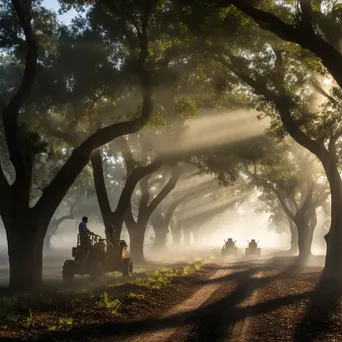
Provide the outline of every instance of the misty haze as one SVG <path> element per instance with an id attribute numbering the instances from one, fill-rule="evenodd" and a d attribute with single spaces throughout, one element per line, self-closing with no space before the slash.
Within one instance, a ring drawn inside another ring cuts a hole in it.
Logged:
<path id="1" fill-rule="evenodd" d="M 342 341 L 342 94 L 342 2 L 326 0 L 266 1 L 236 0 L 0 0 L 0 251 L 0 341 L 120 341 L 124 342 L 216 341 L 253 342 L 261 341 L 326 342 Z"/>

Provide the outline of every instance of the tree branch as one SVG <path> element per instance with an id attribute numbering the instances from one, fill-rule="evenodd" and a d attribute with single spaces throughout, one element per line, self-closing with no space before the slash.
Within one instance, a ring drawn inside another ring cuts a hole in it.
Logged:
<path id="1" fill-rule="evenodd" d="M 298 211 L 297 210 L 296 216 L 301 214 L 307 212 L 310 205 L 311 203 L 312 205 L 312 200 L 314 185 L 314 183 L 310 183 L 309 186 L 306 196 L 302 205 Z"/>
<path id="2" fill-rule="evenodd" d="M 103 160 L 100 149 L 98 149 L 91 155 L 91 162 L 93 171 L 93 175 L 96 193 L 101 212 L 102 216 L 105 222 L 107 216 L 112 213 L 108 195 L 105 182 L 103 166 Z"/>
<path id="3" fill-rule="evenodd" d="M 313 24 L 311 0 L 299 0 L 301 11 L 301 20 L 300 25 L 303 29 L 309 33 L 314 33 L 313 30 Z"/>
<path id="4" fill-rule="evenodd" d="M 162 166 L 163 162 L 160 158 L 153 161 L 153 162 L 146 166 L 139 166 L 132 172 L 130 176 L 127 180 L 125 185 L 122 191 L 115 213 L 116 217 L 117 217 L 123 220 L 125 217 L 125 220 L 131 216 L 133 217 L 132 213 L 131 202 L 131 198 L 135 188 L 138 182 L 144 177 L 156 171 Z"/>
<path id="5" fill-rule="evenodd" d="M 131 150 L 128 144 L 128 141 L 123 137 L 119 137 L 116 141 L 119 146 L 120 149 L 124 158 L 126 166 L 126 176 L 127 180 L 128 178 L 131 174 L 133 171 L 135 167 L 135 164 Z"/>
<path id="6" fill-rule="evenodd" d="M 150 175 L 145 177 L 140 180 L 140 186 L 142 195 L 139 202 L 138 209 L 138 216 L 137 221 L 139 222 L 143 216 L 143 215 L 146 211 L 147 210 L 150 198 L 149 184 L 149 180 L 151 176 L 151 173 Z"/>
<path id="7" fill-rule="evenodd" d="M 26 170 L 31 167 L 31 163 L 24 154 L 22 140 L 19 127 L 18 118 L 19 112 L 32 90 L 34 83 L 36 74 L 38 49 L 36 38 L 31 25 L 31 2 L 22 0 L 11 0 L 12 4 L 18 17 L 19 23 L 24 32 L 27 48 L 24 73 L 21 83 L 18 90 L 8 103 L 3 109 L 2 113 L 4 130 L 11 161 L 16 171 L 16 182 L 20 179 L 24 179 L 26 174 Z M 23 183 L 19 187 L 23 188 Z M 25 202 L 29 199 L 24 199 Z"/>
<path id="8" fill-rule="evenodd" d="M 137 132 L 147 123 L 152 111 L 152 96 L 150 88 L 144 89 L 143 96 L 143 104 L 141 112 L 141 116 L 134 120 L 114 124 L 98 130 L 88 138 L 77 148 L 73 152 L 51 183 L 46 187 L 42 196 L 34 208 L 38 211 L 47 210 L 47 207 L 54 211 L 54 210 L 62 200 L 70 187 L 74 182 L 80 173 L 89 161 L 90 157 L 94 150 L 107 143 L 123 135 Z"/>
<path id="9" fill-rule="evenodd" d="M 293 139 L 319 157 L 321 157 L 322 149 L 323 146 L 318 142 L 312 139 L 303 132 L 295 121 L 291 117 L 292 108 L 295 106 L 290 98 L 287 97 L 285 93 L 281 92 L 279 95 L 269 90 L 267 86 L 268 82 L 263 75 L 257 75 L 255 80 L 244 71 L 248 69 L 243 60 L 226 51 L 226 53 L 231 62 L 229 64 L 226 59 L 221 56 L 210 55 L 212 59 L 219 61 L 233 72 L 239 78 L 253 89 L 257 95 L 261 95 L 268 101 L 274 104 L 280 115 L 281 120 L 287 131 Z"/>
<path id="10" fill-rule="evenodd" d="M 234 0 L 206 0 L 207 3 L 214 4 L 220 7 L 226 7 L 230 5 L 233 5 L 244 13 L 251 17 L 261 28 L 269 31 L 275 34 L 283 40 L 292 42 L 298 44 L 303 48 L 310 50 L 320 58 L 325 66 L 341 87 L 342 87 L 342 56 L 337 49 L 322 38 L 312 30 L 307 29 L 308 21 L 310 18 L 310 10 L 307 4 L 305 6 L 304 1 L 300 1 L 305 7 L 302 7 L 303 17 L 305 25 L 299 25 L 298 27 L 294 27 L 282 21 L 281 19 L 274 15 L 249 5 L 248 1 Z"/>
<path id="11" fill-rule="evenodd" d="M 293 215 L 293 214 L 286 204 L 286 203 L 281 194 L 275 187 L 271 186 L 269 188 L 274 192 L 282 206 L 285 212 L 291 219 L 295 224 L 295 215 Z"/>
<path id="12" fill-rule="evenodd" d="M 159 193 L 151 202 L 148 206 L 147 209 L 149 214 L 152 214 L 153 212 L 168 194 L 173 190 L 177 183 L 180 176 L 180 168 L 178 163 L 176 163 L 176 164 L 172 166 L 172 174 L 168 182 L 167 183 Z"/>
<path id="13" fill-rule="evenodd" d="M 13 6 L 18 17 L 20 25 L 24 32 L 27 46 L 27 50 L 24 73 L 20 87 L 3 111 L 4 126 L 10 126 L 7 128 L 17 129 L 18 125 L 18 118 L 19 112 L 26 99 L 29 97 L 35 80 L 37 63 L 38 49 L 36 38 L 31 25 L 31 2 L 23 0 L 11 0 Z"/>

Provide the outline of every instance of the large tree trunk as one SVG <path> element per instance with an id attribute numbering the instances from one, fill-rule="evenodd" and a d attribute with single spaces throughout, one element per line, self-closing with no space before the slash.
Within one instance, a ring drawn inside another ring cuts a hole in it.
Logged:
<path id="1" fill-rule="evenodd" d="M 92 165 L 95 188 L 98 201 L 103 221 L 105 227 L 105 231 L 106 239 L 112 242 L 112 236 L 110 233 L 110 228 L 113 223 L 112 221 L 113 215 L 108 196 L 105 182 L 102 157 L 100 149 L 94 151 L 91 157 L 91 161 Z"/>
<path id="2" fill-rule="evenodd" d="M 146 227 L 142 226 L 138 226 L 136 227 L 128 230 L 130 238 L 130 256 L 134 262 L 135 263 L 139 264 L 144 263 L 144 243 Z"/>
<path id="3" fill-rule="evenodd" d="M 342 280 L 342 207 L 342 182 L 336 165 L 328 164 L 325 168 L 330 187 L 331 195 L 331 226 L 329 231 L 325 238 L 327 245 L 326 261 L 325 263 L 324 274 L 329 277 L 335 278 Z"/>
<path id="4" fill-rule="evenodd" d="M 44 245 L 43 247 L 44 251 L 50 251 L 51 249 L 51 240 L 53 235 L 47 234 L 46 235 L 44 239 Z"/>
<path id="5" fill-rule="evenodd" d="M 313 237 L 314 228 L 310 227 L 311 226 L 305 223 L 298 227 L 298 242 L 299 258 L 301 261 L 305 261 L 309 257 L 312 255 L 311 249 Z"/>
<path id="6" fill-rule="evenodd" d="M 290 244 L 291 243 L 290 251 L 293 253 L 297 253 L 298 251 L 298 232 L 297 227 L 292 220 L 288 217 L 290 233 L 291 240 Z"/>
<path id="7" fill-rule="evenodd" d="M 308 207 L 306 211 L 298 211 L 296 215 L 296 222 L 298 234 L 298 240 L 299 260 L 304 263 L 312 254 L 311 249 L 313 237 L 314 230 L 316 226 L 317 222 L 317 217 L 315 208 Z"/>
<path id="8" fill-rule="evenodd" d="M 168 214 L 168 212 L 167 212 L 164 218 L 161 213 L 157 213 L 154 218 L 153 223 L 153 229 L 155 233 L 155 240 L 154 249 L 158 252 L 159 252 L 166 248 L 167 242 L 167 236 L 169 232 L 169 228 L 171 219 L 172 217 L 172 213 Z"/>
<path id="9" fill-rule="evenodd" d="M 42 259 L 44 237 L 47 227 L 42 227 L 35 223 L 30 224 L 23 224 L 23 226 L 11 227 L 7 230 L 8 250 L 10 269 L 10 282 L 9 284 L 10 290 L 16 293 L 40 293 L 42 284 L 42 275 L 43 257 Z"/>

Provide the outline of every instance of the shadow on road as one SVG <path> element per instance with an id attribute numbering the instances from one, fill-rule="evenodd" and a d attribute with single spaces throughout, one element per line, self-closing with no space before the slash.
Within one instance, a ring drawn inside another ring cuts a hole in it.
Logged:
<path id="1" fill-rule="evenodd" d="M 303 318 L 296 327 L 293 336 L 293 342 L 310 342 L 315 340 L 326 341 L 324 334 L 327 333 L 334 333 L 334 326 L 335 328 L 337 323 L 333 324 L 334 314 L 339 310 L 339 302 L 342 297 L 342 291 L 341 284 L 322 277 L 314 290 L 309 297 L 309 301 L 307 310 Z"/>
<path id="2" fill-rule="evenodd" d="M 236 272 L 224 277 L 204 282 L 205 285 L 211 282 L 222 282 L 222 295 L 211 298 L 202 306 L 192 311 L 184 312 L 169 317 L 159 318 L 147 318 L 136 322 L 116 324 L 112 323 L 98 324 L 90 324 L 80 327 L 74 328 L 68 332 L 51 332 L 49 335 L 39 336 L 39 341 L 64 340 L 85 340 L 88 338 L 101 338 L 107 341 L 118 341 L 119 338 L 131 338 L 140 334 L 172 328 L 182 327 L 189 323 L 195 327 L 186 340 L 191 341 L 215 341 L 225 339 L 235 324 L 249 316 L 270 312 L 280 307 L 289 305 L 308 297 L 309 292 L 298 295 L 294 295 L 254 304 L 246 308 L 238 305 L 252 295 L 254 291 L 260 289 L 275 280 L 288 277 L 299 269 L 293 265 L 289 265 L 278 274 L 264 277 L 255 277 L 258 273 L 267 271 L 271 268 L 267 265 L 255 265 L 246 270 Z M 232 292 L 228 296 L 224 291 L 224 283 L 228 284 L 234 281 L 236 285 Z M 242 267 L 243 263 L 240 265 L 233 265 Z"/>

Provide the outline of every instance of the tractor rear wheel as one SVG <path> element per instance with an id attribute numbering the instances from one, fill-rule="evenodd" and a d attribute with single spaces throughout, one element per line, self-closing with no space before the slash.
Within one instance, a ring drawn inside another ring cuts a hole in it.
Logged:
<path id="1" fill-rule="evenodd" d="M 64 281 L 72 281 L 74 277 L 75 271 L 75 262 L 72 260 L 66 260 L 63 266 L 62 272 L 62 276 Z"/>
<path id="2" fill-rule="evenodd" d="M 133 261 L 131 259 L 127 258 L 122 260 L 122 273 L 123 277 L 129 277 L 133 275 Z"/>

